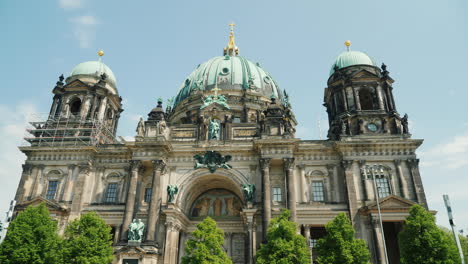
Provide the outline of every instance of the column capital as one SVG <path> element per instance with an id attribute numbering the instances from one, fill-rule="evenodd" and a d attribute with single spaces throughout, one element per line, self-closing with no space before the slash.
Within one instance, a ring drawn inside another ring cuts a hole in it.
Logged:
<path id="1" fill-rule="evenodd" d="M 294 169 L 295 163 L 295 159 L 293 158 L 283 158 L 284 165 L 285 169 L 290 170 Z"/>
<path id="2" fill-rule="evenodd" d="M 139 160 L 131 160 L 130 163 L 130 169 L 133 173 L 133 171 L 137 171 L 141 168 L 142 164 L 143 163 Z"/>
<path id="3" fill-rule="evenodd" d="M 262 158 L 258 161 L 260 162 L 260 167 L 261 165 L 262 170 L 269 169 L 271 161 L 271 158 Z"/>
<path id="4" fill-rule="evenodd" d="M 342 160 L 341 163 L 342 167 L 346 170 L 350 169 L 352 165 L 355 162 L 352 160 Z"/>
<path id="5" fill-rule="evenodd" d="M 361 167 L 365 165 L 366 164 L 366 160 L 359 160 L 359 164 Z"/>
<path id="6" fill-rule="evenodd" d="M 28 173 L 28 175 L 31 171 L 33 167 L 31 164 L 24 164 L 22 165 L 23 173 Z"/>
<path id="7" fill-rule="evenodd" d="M 419 163 L 419 159 L 408 159 L 407 161 L 411 168 L 415 168 L 417 167 Z"/>
<path id="8" fill-rule="evenodd" d="M 394 162 L 395 166 L 400 166 L 401 165 L 401 161 L 403 161 L 399 159 L 395 159 Z"/>
<path id="9" fill-rule="evenodd" d="M 153 168 L 154 172 L 160 171 L 158 172 L 164 173 L 164 171 L 165 171 L 167 167 L 165 161 L 163 160 L 152 160 Z"/>

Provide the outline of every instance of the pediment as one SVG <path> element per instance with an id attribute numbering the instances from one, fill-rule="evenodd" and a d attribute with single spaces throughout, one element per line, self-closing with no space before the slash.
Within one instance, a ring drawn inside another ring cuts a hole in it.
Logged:
<path id="1" fill-rule="evenodd" d="M 358 79 L 356 78 L 363 79 L 381 79 L 377 75 L 365 69 L 363 69 L 361 70 L 356 72 L 351 75 L 353 76 L 349 76 L 353 79 Z"/>
<path id="2" fill-rule="evenodd" d="M 38 206 L 43 203 L 45 203 L 46 207 L 51 211 L 60 212 L 68 212 L 71 210 L 70 209 L 54 201 L 48 200 L 41 197 L 37 197 L 32 200 L 19 203 L 16 206 L 16 208 L 21 210 L 24 209 L 29 206 Z"/>
<path id="3" fill-rule="evenodd" d="M 407 199 L 394 195 L 390 195 L 381 200 L 379 204 L 381 210 L 409 210 L 410 207 L 416 203 Z M 376 202 L 375 202 L 364 208 L 370 211 L 377 210 L 377 206 Z"/>
<path id="4" fill-rule="evenodd" d="M 64 87 L 65 89 L 70 88 L 87 88 L 90 86 L 78 79 L 77 79 L 75 80 L 70 83 L 65 85 Z"/>

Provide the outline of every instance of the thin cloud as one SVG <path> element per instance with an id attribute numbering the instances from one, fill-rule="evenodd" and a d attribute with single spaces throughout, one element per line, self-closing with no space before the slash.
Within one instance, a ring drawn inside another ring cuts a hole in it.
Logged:
<path id="1" fill-rule="evenodd" d="M 66 9 L 67 10 L 78 9 L 83 7 L 84 3 L 84 1 L 82 0 L 59 0 L 59 4 L 60 8 Z"/>
<path id="2" fill-rule="evenodd" d="M 70 21 L 73 25 L 73 33 L 74 37 L 78 40 L 79 46 L 82 48 L 89 48 L 95 40 L 96 32 L 96 28 L 99 23 L 99 21 L 96 17 L 88 15 L 80 16 L 71 18 Z"/>
<path id="3" fill-rule="evenodd" d="M 13 199 L 19 182 L 22 170 L 21 166 L 25 159 L 25 155 L 18 150 L 18 146 L 21 145 L 22 139 L 25 134 L 26 122 L 29 116 L 33 113 L 37 112 L 35 105 L 28 103 L 22 103 L 13 108 L 6 105 L 0 104 L 0 111 L 3 115 L 0 115 L 0 149 L 2 150 L 0 153 L 0 179 L 2 179 L 2 183 L 0 187 L 0 213 L 2 214 L 8 209 L 9 201 Z"/>
<path id="4" fill-rule="evenodd" d="M 435 146 L 427 151 L 420 153 L 423 161 L 422 165 L 428 167 L 432 167 L 436 166 L 445 168 L 450 169 L 457 169 L 468 165 L 468 131 L 462 135 L 458 135 L 452 138 L 448 141 L 444 143 Z"/>

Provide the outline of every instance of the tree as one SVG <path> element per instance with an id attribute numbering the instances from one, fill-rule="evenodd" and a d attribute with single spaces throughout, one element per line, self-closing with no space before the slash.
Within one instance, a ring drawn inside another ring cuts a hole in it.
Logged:
<path id="1" fill-rule="evenodd" d="M 261 245 L 260 249 L 257 253 L 257 264 L 310 264 L 310 251 L 303 236 L 297 234 L 297 227 L 296 223 L 289 221 L 290 213 L 288 210 L 284 210 L 280 216 L 272 219 L 269 225 L 266 236 L 267 238 L 267 243 Z"/>
<path id="2" fill-rule="evenodd" d="M 70 222 L 65 231 L 64 252 L 66 263 L 75 264 L 102 264 L 111 263 L 113 259 L 112 237 L 111 232 L 111 227 L 106 224 L 103 219 L 98 216 L 95 212 L 91 212 L 81 216 L 81 217 Z"/>
<path id="3" fill-rule="evenodd" d="M 191 234 L 191 238 L 186 243 L 186 256 L 183 257 L 182 264 L 232 264 L 232 262 L 227 255 L 222 246 L 224 242 L 224 234 L 222 230 L 218 228 L 216 222 L 208 216 L 202 222 L 197 225 L 197 229 Z"/>
<path id="4" fill-rule="evenodd" d="M 466 263 L 468 260 L 468 237 L 464 237 L 464 236 L 460 234 L 458 235 L 463 253 L 465 261 Z M 445 227 L 439 226 L 439 227 L 449 238 L 455 245 L 456 247 L 456 243 L 454 237 L 453 239 L 453 235 L 452 231 Z"/>
<path id="5" fill-rule="evenodd" d="M 362 239 L 358 239 L 354 238 L 355 232 L 349 219 L 344 213 L 340 213 L 337 217 L 326 225 L 327 235 L 318 240 L 316 250 L 318 255 L 317 260 L 318 264 L 367 264 L 370 260 L 370 254 L 366 244 Z"/>
<path id="6" fill-rule="evenodd" d="M 452 242 L 450 236 L 436 226 L 435 221 L 435 217 L 429 212 L 419 205 L 413 205 L 410 210 L 409 216 L 406 218 L 404 230 L 399 234 L 399 245 L 401 253 L 401 264 L 459 264 L 461 261 L 455 243 Z"/>
<path id="7" fill-rule="evenodd" d="M 36 207 L 29 206 L 24 211 L 19 213 L 17 217 L 10 223 L 4 242 L 0 246 L 0 263 L 5 264 L 36 264 L 63 263 L 62 258 L 61 241 L 57 233 L 57 223 L 50 217 L 49 212 L 45 205 L 42 204 Z"/>

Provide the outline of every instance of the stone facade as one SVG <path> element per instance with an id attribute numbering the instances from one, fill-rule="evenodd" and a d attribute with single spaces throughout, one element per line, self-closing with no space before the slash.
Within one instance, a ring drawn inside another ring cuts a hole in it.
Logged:
<path id="1" fill-rule="evenodd" d="M 16 213 L 27 206 L 45 202 L 58 222 L 62 233 L 68 222 L 86 212 L 95 211 L 111 226 L 114 237 L 115 263 L 171 264 L 179 262 L 184 253 L 185 242 L 204 216 L 211 215 L 225 233 L 225 250 L 236 264 L 253 263 L 256 251 L 265 237 L 266 225 L 285 208 L 291 209 L 291 219 L 298 224 L 298 230 L 308 239 L 312 252 L 317 239 L 324 234 L 323 226 L 342 211 L 350 216 L 358 237 L 367 241 L 372 257 L 372 263 L 384 263 L 382 232 L 386 235 L 387 247 L 395 247 L 396 236 L 412 204 L 417 203 L 427 206 L 415 151 L 423 140 L 412 139 L 407 127 L 407 117 L 399 117 L 392 94 L 392 81 L 385 68 L 380 69 L 374 65 L 352 65 L 340 69 L 336 67 L 328 82 L 324 101 L 329 115 L 330 127 L 328 140 L 302 140 L 295 137 L 296 120 L 286 93 L 279 90 L 266 75 L 260 88 L 250 81 L 244 87 L 226 79 L 236 68 L 221 68 L 215 86 L 203 85 L 204 76 L 190 77 L 183 84 L 186 94 L 164 109 L 161 100 L 137 126 L 135 141 L 115 140 L 115 134 L 121 107 L 116 87 L 109 88 L 105 74 L 98 78 L 70 76 L 64 84 L 60 78 L 54 91 L 55 96 L 49 117 L 44 122 L 34 124 L 28 146 L 19 148 L 27 156 L 16 197 Z M 141 219 L 146 226 L 143 242 L 135 245 L 127 243 L 127 232 L 132 219 Z M 370 174 L 376 177 L 384 230 L 380 228 L 376 206 L 376 194 Z M 235 60 L 238 52 L 230 52 L 228 46 L 220 60 Z M 255 185 L 254 197 L 247 197 L 243 191 L 245 185 Z M 167 189 L 169 185 L 178 187 L 173 200 L 169 202 Z M 391 263 L 398 263 L 398 251 L 389 250 Z M 237 72 L 247 79 L 249 72 Z M 196 89 L 191 88 L 191 83 L 199 83 Z"/>

